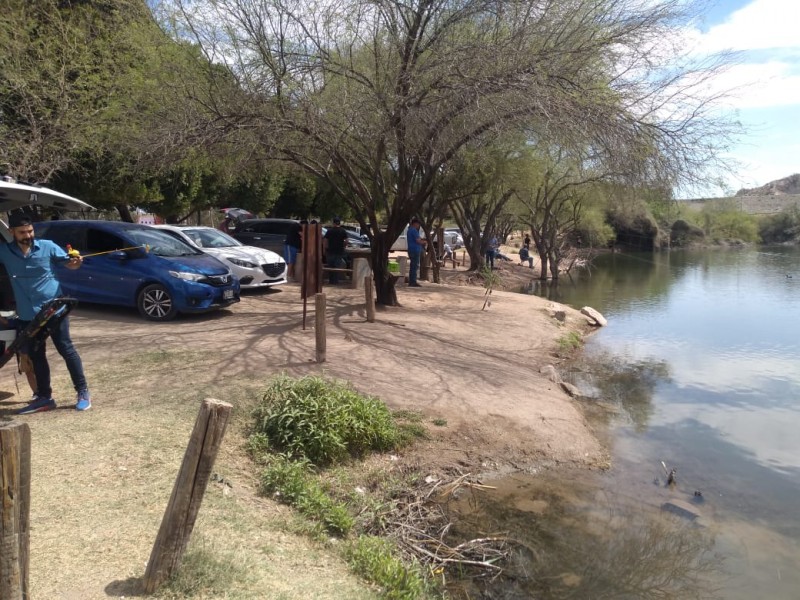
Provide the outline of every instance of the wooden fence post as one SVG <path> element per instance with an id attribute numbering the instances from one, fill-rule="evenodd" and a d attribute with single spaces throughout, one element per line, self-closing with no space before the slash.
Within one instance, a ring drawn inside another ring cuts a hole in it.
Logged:
<path id="1" fill-rule="evenodd" d="M 144 591 L 151 594 L 173 574 L 178 567 L 188 544 L 225 430 L 232 405 L 215 399 L 205 399 L 202 403 L 166 510 L 144 575 Z"/>
<path id="2" fill-rule="evenodd" d="M 0 506 L 0 597 L 4 600 L 21 600 L 29 598 L 29 530 L 31 467 L 31 437 L 29 424 L 15 422 L 0 426 Z"/>
<path id="3" fill-rule="evenodd" d="M 375 297 L 373 289 L 373 279 L 371 275 L 364 278 L 364 284 L 366 304 L 366 309 L 367 321 L 371 323 L 375 321 Z"/>
<path id="4" fill-rule="evenodd" d="M 324 293 L 317 293 L 315 296 L 315 324 L 316 346 L 316 362 L 321 363 L 326 361 L 326 324 L 325 320 L 326 304 L 326 297 Z"/>

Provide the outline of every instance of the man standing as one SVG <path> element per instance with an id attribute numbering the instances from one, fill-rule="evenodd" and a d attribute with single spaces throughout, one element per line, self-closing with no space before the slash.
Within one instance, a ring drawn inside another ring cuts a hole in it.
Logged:
<path id="1" fill-rule="evenodd" d="M 409 278 L 409 287 L 422 287 L 417 282 L 417 273 L 419 268 L 421 255 L 428 241 L 420 238 L 420 232 L 419 232 L 421 224 L 418 218 L 414 217 L 407 231 L 407 247 L 410 265 Z"/>
<path id="2" fill-rule="evenodd" d="M 307 224 L 307 220 L 304 219 L 298 222 L 292 223 L 286 236 L 284 247 L 284 258 L 287 265 L 287 276 L 289 280 L 294 280 L 298 277 L 295 271 L 295 267 L 297 260 L 297 256 L 302 250 L 302 225 Z"/>
<path id="3" fill-rule="evenodd" d="M 45 303 L 61 295 L 61 287 L 54 274 L 54 261 L 66 261 L 66 268 L 77 269 L 82 265 L 81 256 L 71 256 L 50 240 L 35 240 L 31 218 L 27 215 L 15 213 L 9 217 L 9 226 L 14 241 L 0 245 L 0 260 L 5 266 L 10 276 L 16 302 L 18 316 L 17 331 L 21 332 L 35 317 Z M 77 393 L 76 409 L 82 412 L 91 408 L 91 399 L 80 358 L 70 338 L 68 318 L 64 317 L 49 332 L 57 351 L 64 359 Z M 46 344 L 44 339 L 33 340 L 21 351 L 30 357 L 36 379 L 37 391 L 30 403 L 17 414 L 28 414 L 56 409 L 56 403 L 52 397 L 50 370 L 46 355 Z"/>
<path id="4" fill-rule="evenodd" d="M 328 267 L 333 269 L 344 268 L 346 264 L 345 255 L 345 248 L 347 244 L 348 238 L 346 231 L 340 226 L 341 222 L 339 217 L 333 218 L 333 227 L 327 229 L 323 241 L 323 247 L 326 257 L 326 263 Z M 338 283 L 338 273 L 335 271 L 329 271 L 329 283 L 333 285 Z"/>

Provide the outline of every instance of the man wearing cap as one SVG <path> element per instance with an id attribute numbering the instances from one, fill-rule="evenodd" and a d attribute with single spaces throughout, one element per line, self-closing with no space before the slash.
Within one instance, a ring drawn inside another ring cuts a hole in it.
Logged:
<path id="1" fill-rule="evenodd" d="M 348 240 L 347 233 L 341 226 L 341 221 L 339 217 L 333 218 L 333 227 L 327 228 L 323 241 L 323 248 L 325 252 L 326 259 L 326 263 L 329 268 L 344 268 L 346 264 L 345 255 L 345 250 Z M 338 273 L 335 271 L 329 271 L 329 283 L 332 285 L 338 283 Z"/>
<path id="2" fill-rule="evenodd" d="M 54 242 L 47 240 L 35 240 L 32 219 L 23 213 L 13 213 L 9 219 L 9 227 L 14 240 L 8 243 L 0 243 L 0 260 L 8 271 L 15 297 L 18 317 L 17 330 L 22 331 L 41 309 L 44 303 L 63 294 L 54 272 L 54 262 L 61 262 L 71 269 L 78 269 L 82 263 L 81 256 L 70 256 Z M 70 338 L 68 318 L 65 317 L 49 331 L 56 349 L 64 359 L 77 393 L 76 409 L 83 412 L 91 407 L 91 399 L 80 357 Z M 50 370 L 46 355 L 46 344 L 43 340 L 34 340 L 22 351 L 30 356 L 36 379 L 37 391 L 30 403 L 18 411 L 18 414 L 30 414 L 55 409 L 57 404 L 52 397 Z"/>
<path id="3" fill-rule="evenodd" d="M 420 237 L 420 230 L 421 224 L 419 219 L 415 217 L 412 219 L 407 231 L 407 249 L 410 263 L 408 281 L 409 287 L 421 287 L 417 280 L 417 274 L 419 269 L 421 256 L 428 241 Z"/>

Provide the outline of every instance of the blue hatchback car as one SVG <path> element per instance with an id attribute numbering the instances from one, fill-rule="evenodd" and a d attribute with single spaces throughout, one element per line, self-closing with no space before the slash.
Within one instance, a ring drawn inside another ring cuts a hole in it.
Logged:
<path id="1" fill-rule="evenodd" d="M 239 301 L 240 291 L 239 281 L 226 266 L 216 259 L 152 227 L 137 224 L 103 221 L 76 221 L 65 220 L 35 223 L 35 237 L 52 240 L 63 248 L 70 246 L 85 257 L 81 268 L 72 270 L 57 266 L 56 273 L 65 293 L 83 302 L 137 307 L 141 315 L 149 320 L 164 321 L 172 319 L 179 313 L 197 313 L 227 306 Z"/>

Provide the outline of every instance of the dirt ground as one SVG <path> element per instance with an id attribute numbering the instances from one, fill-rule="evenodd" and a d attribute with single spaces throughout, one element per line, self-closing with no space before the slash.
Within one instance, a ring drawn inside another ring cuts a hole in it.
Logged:
<path id="1" fill-rule="evenodd" d="M 306 329 L 302 329 L 302 303 L 296 283 L 266 292 L 249 293 L 231 309 L 157 325 L 141 320 L 134 311 L 97 307 L 79 307 L 72 316 L 72 335 L 82 356 L 93 395 L 93 410 L 77 414 L 64 363 L 50 350 L 58 411 L 22 417 L 12 415 L 30 395 L 23 378 L 8 364 L 0 373 L 0 420 L 23 420 L 31 426 L 33 445 L 30 575 L 32 598 L 118 598 L 135 596 L 197 412 L 198 402 L 209 396 L 233 402 L 234 412 L 215 470 L 231 484 L 210 484 L 191 545 L 209 552 L 224 565 L 244 565 L 246 573 L 223 594 L 197 597 L 254 598 L 373 598 L 375 593 L 351 575 L 336 554 L 298 532 L 291 511 L 257 495 L 255 473 L 243 450 L 248 414 L 271 375 L 282 372 L 297 376 L 314 373 L 350 381 L 361 391 L 380 397 L 392 408 L 423 412 L 430 436 L 398 459 L 430 470 L 454 467 L 464 472 L 487 473 L 563 463 L 593 465 L 605 462 L 605 454 L 576 403 L 538 371 L 544 365 L 559 363 L 557 340 L 573 329 L 585 330 L 585 318 L 569 308 L 565 324 L 549 316 L 547 300 L 506 291 L 492 291 L 491 304 L 483 311 L 485 289 L 468 283 L 465 273 L 445 269 L 445 284 L 397 289 L 401 307 L 379 309 L 375 323 L 366 323 L 363 290 L 327 287 L 327 361 L 316 364 L 313 302 L 309 303 Z M 529 269 L 513 264 L 500 269 L 506 283 L 530 279 Z"/>

